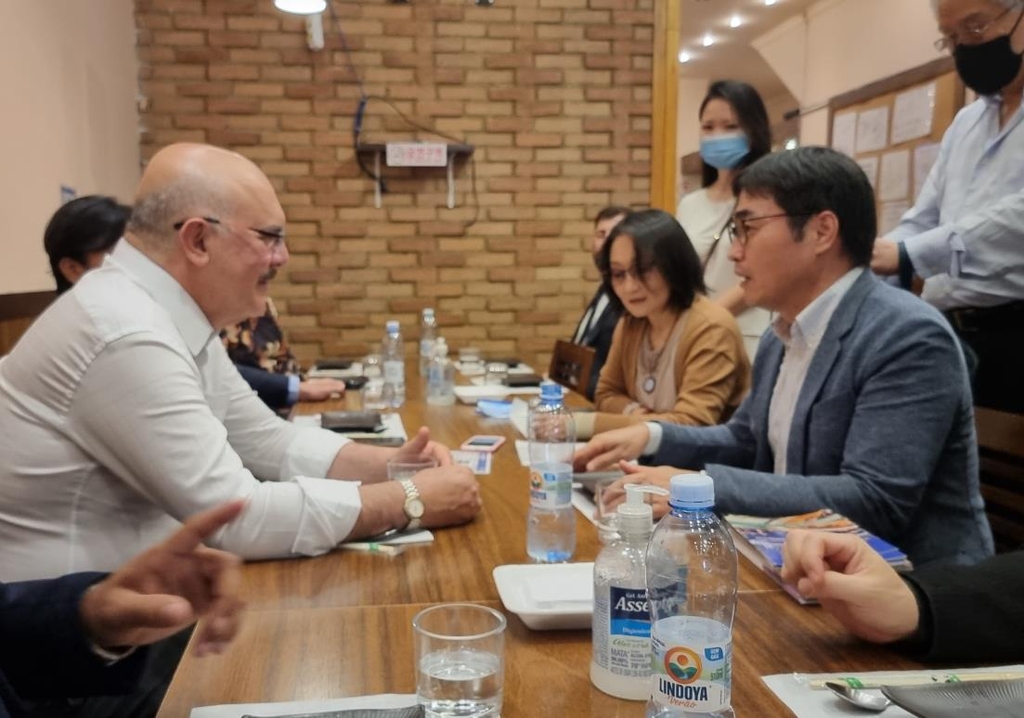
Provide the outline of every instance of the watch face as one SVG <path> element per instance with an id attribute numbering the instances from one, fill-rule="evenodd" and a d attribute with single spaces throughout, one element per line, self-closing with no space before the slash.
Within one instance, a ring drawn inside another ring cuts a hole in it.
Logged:
<path id="1" fill-rule="evenodd" d="M 408 500 L 405 505 L 405 512 L 411 519 L 418 519 L 423 516 L 425 509 L 421 500 L 417 498 L 413 498 Z"/>

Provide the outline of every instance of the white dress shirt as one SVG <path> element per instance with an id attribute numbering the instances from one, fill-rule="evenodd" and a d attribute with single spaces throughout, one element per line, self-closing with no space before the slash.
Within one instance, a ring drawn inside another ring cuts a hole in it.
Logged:
<path id="1" fill-rule="evenodd" d="M 904 242 L 916 273 L 925 280 L 922 298 L 943 310 L 961 307 L 987 307 L 1024 299 L 1024 104 L 1000 129 L 1000 97 L 985 97 L 961 109 L 943 138 L 938 159 L 927 177 L 917 201 L 887 238 Z"/>
<path id="2" fill-rule="evenodd" d="M 602 291 L 596 303 L 589 307 L 580 321 L 573 339 L 573 343 L 577 344 L 581 344 L 590 328 L 597 323 L 609 304 L 609 296 Z"/>
<path id="3" fill-rule="evenodd" d="M 820 342 L 839 303 L 862 272 L 867 271 L 862 267 L 856 267 L 845 274 L 817 297 L 799 313 L 791 325 L 778 315 L 772 322 L 773 330 L 785 346 L 785 351 L 773 391 L 769 410 L 768 439 L 774 455 L 774 472 L 782 476 L 786 473 L 788 442 L 796 405 L 810 366 Z"/>
<path id="4" fill-rule="evenodd" d="M 361 508 L 357 483 L 306 477 L 323 477 L 347 440 L 323 429 L 297 427 L 279 418 L 258 399 L 229 360 L 216 331 L 194 301 L 170 275 L 127 242 L 122 240 L 101 268 L 90 273 L 41 315 L 0 366 L 0 581 L 49 577 L 82 570 L 113 570 L 141 550 L 165 538 L 182 519 L 235 497 L 249 500 L 242 515 L 216 535 L 210 543 L 251 559 L 314 554 L 330 550 L 350 532 Z"/>

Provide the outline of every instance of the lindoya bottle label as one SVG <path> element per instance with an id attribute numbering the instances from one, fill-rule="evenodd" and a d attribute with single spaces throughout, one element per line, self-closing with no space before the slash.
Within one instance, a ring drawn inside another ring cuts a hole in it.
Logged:
<path id="1" fill-rule="evenodd" d="M 660 707 L 674 707 L 696 712 L 713 712 L 729 708 L 731 687 L 731 645 L 728 628 L 709 619 L 679 616 L 660 620 L 652 627 L 652 656 L 651 694 L 653 702 Z M 692 640 L 697 636 L 705 636 L 712 641 Z"/>
<path id="2" fill-rule="evenodd" d="M 531 505 L 536 508 L 545 509 L 558 509 L 571 504 L 571 468 L 568 464 L 563 470 L 554 470 L 539 468 L 531 468 L 530 477 L 531 481 L 530 492 Z"/>
<path id="3" fill-rule="evenodd" d="M 613 585 L 609 587 L 610 619 L 608 627 L 609 632 L 607 648 L 607 665 L 601 662 L 602 667 L 618 675 L 628 677 L 647 677 L 650 673 L 650 615 L 646 589 L 622 588 Z"/>
<path id="4" fill-rule="evenodd" d="M 383 362 L 383 372 L 385 381 L 391 383 L 397 383 L 403 379 L 404 365 L 402 361 L 387 360 Z"/>

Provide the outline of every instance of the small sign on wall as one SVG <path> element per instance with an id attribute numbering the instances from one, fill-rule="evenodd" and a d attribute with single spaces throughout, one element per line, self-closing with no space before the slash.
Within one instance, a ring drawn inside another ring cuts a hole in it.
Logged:
<path id="1" fill-rule="evenodd" d="M 410 142 L 412 143 L 386 143 L 386 164 L 391 167 L 445 167 L 447 163 L 447 144 L 441 143 Z"/>

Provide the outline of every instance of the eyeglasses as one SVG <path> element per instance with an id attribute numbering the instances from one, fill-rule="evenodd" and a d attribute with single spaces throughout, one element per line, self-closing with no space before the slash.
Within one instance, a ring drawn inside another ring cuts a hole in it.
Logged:
<path id="1" fill-rule="evenodd" d="M 247 229 L 255 233 L 262 242 L 272 251 L 276 251 L 282 248 L 286 241 L 286 235 L 284 231 L 274 231 L 252 227 L 247 227 Z M 209 224 L 215 225 L 228 226 L 216 218 L 212 217 L 202 216 L 201 219 Z M 172 226 L 174 230 L 178 231 L 184 226 L 187 220 L 183 220 L 176 223 Z"/>
<path id="2" fill-rule="evenodd" d="M 749 224 L 756 221 L 783 218 L 795 218 L 810 217 L 818 213 L 780 213 L 769 215 L 745 217 L 741 218 L 734 217 L 727 227 L 726 230 L 730 243 L 734 242 L 741 247 L 746 247 L 752 235 L 758 228 L 751 228 Z"/>
<path id="3" fill-rule="evenodd" d="M 1015 8 L 1009 6 L 994 18 L 981 24 L 971 24 L 965 27 L 961 32 L 942 36 L 933 43 L 938 52 L 952 52 L 957 44 L 961 44 L 961 34 L 963 38 L 963 44 L 970 45 L 980 44 L 986 32 L 995 24 Z"/>
<path id="4" fill-rule="evenodd" d="M 640 268 L 635 265 L 627 270 L 613 270 L 609 271 L 609 278 L 612 284 L 620 284 L 624 282 L 627 277 L 631 277 L 635 281 L 644 282 L 649 274 L 653 271 L 654 267 L 650 266 L 645 268 Z"/>

